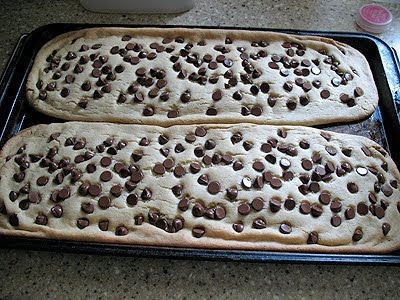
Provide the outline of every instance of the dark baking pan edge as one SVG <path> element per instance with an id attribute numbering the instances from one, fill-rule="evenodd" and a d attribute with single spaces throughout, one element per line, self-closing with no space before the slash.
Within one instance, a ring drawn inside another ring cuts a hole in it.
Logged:
<path id="1" fill-rule="evenodd" d="M 217 261 L 233 261 L 256 262 L 291 263 L 313 263 L 345 265 L 383 265 L 400 266 L 400 255 L 339 254 L 311 253 L 280 252 L 240 250 L 206 249 L 182 248 L 150 246 L 111 244 L 73 241 L 10 237 L 0 236 L 1 248 L 24 249 L 57 252 L 104 255 L 133 256 L 169 259 L 187 259 Z"/>
<path id="2" fill-rule="evenodd" d="M 61 252 L 113 255 L 182 259 L 191 259 L 258 262 L 293 263 L 355 264 L 366 265 L 400 265 L 400 254 L 375 255 L 353 254 L 319 254 L 284 252 L 251 251 L 243 250 L 223 250 L 180 248 L 149 246 L 106 244 L 69 241 L 25 238 L 0 236 L 0 248 L 11 248 Z M 26 48 L 28 41 L 33 39 L 51 27 L 62 27 L 62 31 L 78 30 L 82 28 L 106 26 L 111 27 L 155 27 L 172 28 L 183 27 L 216 29 L 210 26 L 148 25 L 89 24 L 50 24 L 39 28 L 26 35 L 21 36 L 0 81 L 0 113 L 6 107 L 8 112 L 12 111 L 17 99 L 8 104 L 3 100 L 11 82 L 16 81 L 21 82 L 15 89 L 16 96 L 23 88 L 26 78 L 31 66 L 23 72 L 18 72 L 19 55 Z M 371 35 L 357 33 L 337 32 L 288 30 L 257 28 L 249 28 L 221 27 L 219 29 L 254 30 L 282 32 L 291 34 L 327 36 L 331 37 L 346 38 L 356 37 L 369 39 L 377 45 L 386 74 L 390 74 L 387 84 L 393 96 L 393 103 L 388 106 L 396 114 L 396 118 L 392 119 L 395 128 L 400 128 L 399 116 L 400 106 L 400 77 L 395 54 L 385 42 Z M 14 133 L 19 132 L 21 124 L 10 124 L 14 121 L 12 116 L 8 113 L 8 117 L 1 129 L 0 140 L 4 141 L 4 134 L 8 126 L 13 125 Z M 395 130 L 398 135 L 400 130 Z M 400 160 L 395 160 L 398 164 Z"/>

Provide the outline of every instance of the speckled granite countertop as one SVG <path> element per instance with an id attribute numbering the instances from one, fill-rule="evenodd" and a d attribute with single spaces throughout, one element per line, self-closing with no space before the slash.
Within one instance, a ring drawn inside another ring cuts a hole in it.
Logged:
<path id="1" fill-rule="evenodd" d="M 150 299 L 159 298 L 184 299 L 227 298 L 233 299 L 302 298 L 332 298 L 340 294 L 347 299 L 400 298 L 398 268 L 392 267 L 354 266 L 256 264 L 232 262 L 209 262 L 128 257 L 99 256 L 17 250 L 0 249 L 0 299 L 87 298 L 91 299 L 130 298 Z M 45 24 L 60 22 L 76 22 L 134 24 L 171 24 L 194 25 L 241 26 L 300 29 L 307 30 L 361 31 L 354 22 L 358 9 L 369 1 L 353 0 L 314 1 L 310 0 L 299 1 L 245 0 L 198 0 L 194 9 L 183 14 L 161 15 L 97 14 L 85 11 L 76 0 L 52 1 L 12 1 L 0 0 L 2 11 L 0 18 L 0 72 L 2 72 L 19 36 Z M 393 12 L 393 24 L 389 31 L 378 36 L 400 52 L 400 4 L 383 4 Z"/>

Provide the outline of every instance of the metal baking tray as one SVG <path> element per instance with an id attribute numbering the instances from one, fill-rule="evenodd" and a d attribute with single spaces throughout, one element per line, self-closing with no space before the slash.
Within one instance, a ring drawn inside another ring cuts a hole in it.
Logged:
<path id="1" fill-rule="evenodd" d="M 325 36 L 349 44 L 365 55 L 370 64 L 378 90 L 380 100 L 378 108 L 370 118 L 356 122 L 343 124 L 332 124 L 318 127 L 334 131 L 362 135 L 372 139 L 383 146 L 391 155 L 397 166 L 400 167 L 400 103 L 400 78 L 399 61 L 395 51 L 380 39 L 367 34 L 335 32 L 305 31 L 256 28 L 245 28 L 217 27 L 220 29 L 274 31 L 292 34 Z M 97 254 L 140 256 L 152 257 L 240 261 L 271 262 L 352 264 L 371 264 L 400 265 L 400 251 L 384 255 L 342 254 L 322 254 L 260 251 L 200 249 L 111 244 L 40 239 L 0 236 L 0 247 L 39 250 Z M 28 105 L 25 95 L 25 83 L 36 54 L 43 45 L 56 36 L 69 31 L 92 27 L 106 26 L 137 27 L 152 27 L 143 25 L 93 24 L 51 24 L 39 28 L 20 37 L 0 81 L 0 148 L 11 137 L 24 128 L 40 123 L 63 122 L 62 120 L 49 117 L 37 112 Z M 216 29 L 216 27 L 196 27 L 190 26 L 190 28 L 201 28 Z M 160 27 L 175 28 L 181 26 L 156 26 Z"/>

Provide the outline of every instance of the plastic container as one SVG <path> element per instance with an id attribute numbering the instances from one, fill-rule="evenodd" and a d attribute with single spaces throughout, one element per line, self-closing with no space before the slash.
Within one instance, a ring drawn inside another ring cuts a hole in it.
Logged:
<path id="1" fill-rule="evenodd" d="M 194 6 L 194 0 L 80 0 L 81 5 L 85 8 L 93 12 L 110 13 L 177 13 L 189 10 Z"/>
<path id="2" fill-rule="evenodd" d="M 384 7 L 376 4 L 368 4 L 361 7 L 357 16 L 356 23 L 363 29 L 369 32 L 376 33 L 381 33 L 385 31 L 389 28 L 392 21 L 392 15 L 390 11 Z"/>

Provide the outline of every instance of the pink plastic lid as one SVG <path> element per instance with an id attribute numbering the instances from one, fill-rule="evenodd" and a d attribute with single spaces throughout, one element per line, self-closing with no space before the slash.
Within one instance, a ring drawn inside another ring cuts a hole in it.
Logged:
<path id="1" fill-rule="evenodd" d="M 386 31 L 389 27 L 392 21 L 392 15 L 390 11 L 384 7 L 376 4 L 368 4 L 361 7 L 357 16 L 356 23 L 362 28 L 367 31 L 374 33 L 380 33 Z"/>

